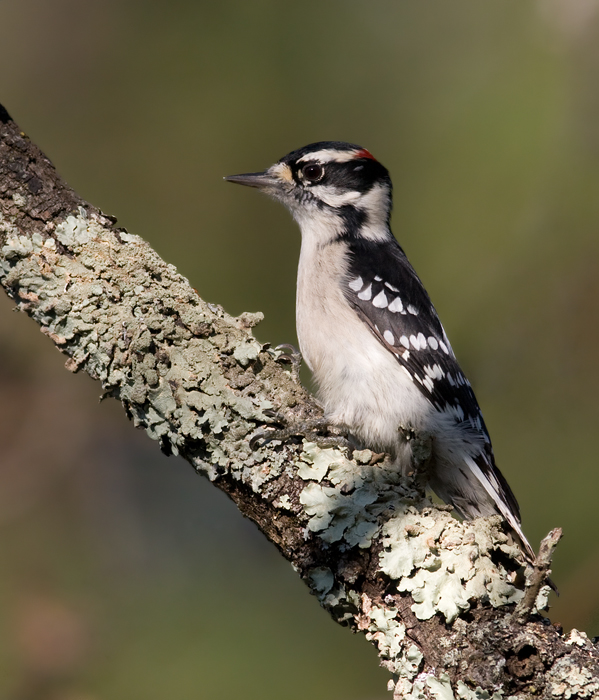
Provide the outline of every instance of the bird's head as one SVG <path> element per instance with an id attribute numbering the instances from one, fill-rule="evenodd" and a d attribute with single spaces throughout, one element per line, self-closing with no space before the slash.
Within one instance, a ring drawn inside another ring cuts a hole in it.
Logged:
<path id="1" fill-rule="evenodd" d="M 243 174 L 226 177 L 227 181 L 257 188 L 286 205 L 300 225 L 304 237 L 308 232 L 320 238 L 320 244 L 341 236 L 359 235 L 376 240 L 389 236 L 388 225 L 391 206 L 391 182 L 387 169 L 382 165 L 365 149 L 359 146 L 342 142 L 318 142 L 289 153 L 264 172 Z"/>

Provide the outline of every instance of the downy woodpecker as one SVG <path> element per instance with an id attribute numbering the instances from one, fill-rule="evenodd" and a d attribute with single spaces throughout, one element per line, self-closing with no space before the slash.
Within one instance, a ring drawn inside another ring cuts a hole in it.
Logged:
<path id="1" fill-rule="evenodd" d="M 520 540 L 527 559 L 534 561 L 534 552 L 523 533 L 518 503 L 503 475 L 496 466 L 490 439 L 472 387 L 462 372 L 432 302 L 407 257 L 390 230 L 392 187 L 388 171 L 366 149 L 344 142 L 318 142 L 292 152 L 263 172 L 230 176 L 224 179 L 259 189 L 286 205 L 301 228 L 302 239 L 297 282 L 296 321 L 300 350 L 315 379 L 328 422 L 348 429 L 361 445 L 390 453 L 404 472 L 411 470 L 411 443 L 405 439 L 406 430 L 432 436 L 432 456 L 428 471 L 430 487 L 466 519 L 500 513 Z"/>

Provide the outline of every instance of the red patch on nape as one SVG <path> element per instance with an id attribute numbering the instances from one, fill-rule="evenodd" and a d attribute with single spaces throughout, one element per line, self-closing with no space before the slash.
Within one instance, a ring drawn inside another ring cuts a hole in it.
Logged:
<path id="1" fill-rule="evenodd" d="M 358 159 L 358 158 L 362 158 L 367 159 L 376 160 L 376 159 L 367 149 L 363 148 L 357 152 L 355 157 Z"/>

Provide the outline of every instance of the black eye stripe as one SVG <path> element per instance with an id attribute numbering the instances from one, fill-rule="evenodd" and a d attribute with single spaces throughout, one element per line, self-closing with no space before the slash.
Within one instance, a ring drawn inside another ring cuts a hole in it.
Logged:
<path id="1" fill-rule="evenodd" d="M 359 161 L 336 162 L 332 161 L 324 163 L 315 160 L 291 163 L 294 178 L 298 185 L 308 188 L 316 184 L 334 187 L 343 191 L 350 190 L 366 194 L 375 184 L 383 184 L 390 189 L 391 185 L 387 170 L 375 160 L 360 159 Z"/>

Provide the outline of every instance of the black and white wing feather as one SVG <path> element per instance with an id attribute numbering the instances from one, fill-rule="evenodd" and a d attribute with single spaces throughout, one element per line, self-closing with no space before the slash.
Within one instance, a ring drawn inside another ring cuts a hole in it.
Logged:
<path id="1" fill-rule="evenodd" d="M 397 358 L 398 363 L 410 377 L 422 394 L 437 410 L 448 414 L 473 437 L 477 437 L 480 448 L 473 456 L 466 456 L 465 460 L 473 476 L 481 483 L 500 512 L 517 532 L 521 534 L 519 506 L 507 482 L 495 464 L 491 443 L 477 400 L 469 383 L 460 368 L 435 309 L 424 287 L 399 245 L 359 239 L 349 243 L 348 276 L 343 290 L 347 300 L 382 345 Z M 531 548 L 522 533 L 522 538 L 526 548 Z M 462 512 L 467 517 L 473 517 L 473 512 Z"/>

